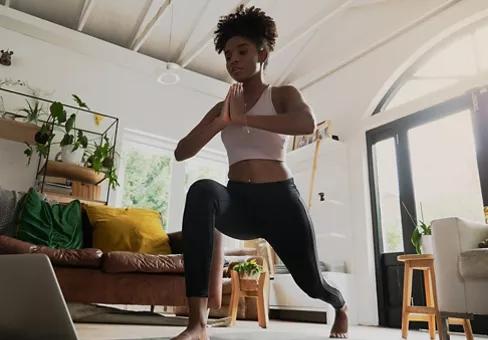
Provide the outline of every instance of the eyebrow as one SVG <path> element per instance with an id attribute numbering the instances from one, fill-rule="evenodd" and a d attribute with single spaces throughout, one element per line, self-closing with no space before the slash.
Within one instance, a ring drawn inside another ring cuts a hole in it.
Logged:
<path id="1" fill-rule="evenodd" d="M 249 43 L 248 43 L 245 42 L 240 44 L 236 47 L 245 47 L 249 46 Z M 230 52 L 228 49 L 224 51 L 224 54 L 228 54 L 226 53 Z"/>

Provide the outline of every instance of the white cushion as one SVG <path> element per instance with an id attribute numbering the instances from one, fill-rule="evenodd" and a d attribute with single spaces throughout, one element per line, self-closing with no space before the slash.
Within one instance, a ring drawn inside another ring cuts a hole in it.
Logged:
<path id="1" fill-rule="evenodd" d="M 459 268 L 461 276 L 465 279 L 488 279 L 488 251 L 487 247 L 482 249 L 474 249 L 462 252 L 459 257 Z"/>

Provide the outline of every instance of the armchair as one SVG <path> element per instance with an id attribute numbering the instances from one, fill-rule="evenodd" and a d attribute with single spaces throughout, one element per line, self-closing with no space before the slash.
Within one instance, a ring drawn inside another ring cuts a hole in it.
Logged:
<path id="1" fill-rule="evenodd" d="M 437 290 L 438 304 L 441 315 L 441 324 L 439 328 L 443 335 L 443 340 L 449 340 L 448 327 L 448 317 L 471 319 L 475 315 L 488 315 L 488 295 L 485 290 L 488 285 L 488 249 L 478 248 L 478 244 L 488 238 L 488 225 L 457 217 L 434 220 L 431 224 L 434 253 L 434 263 L 437 280 Z"/>

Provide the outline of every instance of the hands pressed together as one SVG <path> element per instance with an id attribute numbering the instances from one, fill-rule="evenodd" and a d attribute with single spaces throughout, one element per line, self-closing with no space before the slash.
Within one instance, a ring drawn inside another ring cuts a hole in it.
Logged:
<path id="1" fill-rule="evenodd" d="M 231 85 L 231 86 L 224 101 L 220 116 L 216 118 L 223 128 L 229 125 L 236 124 L 241 125 L 245 124 L 246 104 L 245 106 L 243 87 L 241 83 L 236 83 Z"/>

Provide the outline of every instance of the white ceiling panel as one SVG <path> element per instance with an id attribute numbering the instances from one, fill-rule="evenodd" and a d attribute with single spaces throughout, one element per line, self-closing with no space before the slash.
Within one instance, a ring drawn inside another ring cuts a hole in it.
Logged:
<path id="1" fill-rule="evenodd" d="M 216 53 L 213 42 L 215 28 L 221 16 L 227 15 L 240 3 L 261 8 L 276 21 L 278 32 L 276 51 L 272 53 L 266 74 L 269 83 L 300 83 L 299 79 L 335 68 L 399 29 L 412 23 L 448 0 L 325 0 L 172 0 L 152 29 L 140 39 L 140 35 L 162 7 L 166 5 L 166 0 L 10 0 L 12 8 L 72 29 L 78 29 L 80 18 L 84 18 L 81 32 L 97 38 L 152 57 L 159 60 L 176 62 L 191 70 L 220 80 L 231 81 L 226 71 L 224 57 Z M 7 0 L 0 0 L 0 4 L 5 4 Z M 82 11 L 88 14 L 82 17 Z"/>
<path id="2" fill-rule="evenodd" d="M 210 42 L 203 51 L 199 54 L 198 58 L 196 58 L 186 67 L 193 71 L 207 75 L 214 78 L 225 81 L 230 81 L 230 78 L 226 70 L 225 63 L 225 58 L 223 54 L 218 55 L 215 50 L 214 43 Z"/>
<path id="3" fill-rule="evenodd" d="M 184 47 L 200 18 L 202 13 L 205 9 L 211 0 L 179 0 L 173 2 L 167 9 L 164 17 L 162 21 L 155 29 L 140 49 L 141 53 L 166 61 L 169 60 L 174 61 Z M 171 46 L 169 46 L 170 35 L 171 37 Z"/>
<path id="4" fill-rule="evenodd" d="M 338 16 L 323 24 L 321 30 L 305 49 L 301 61 L 290 75 L 290 79 L 298 79 L 302 76 L 316 71 L 318 64 L 322 68 L 332 68 L 352 57 L 408 24 L 439 5 L 446 0 L 411 0 L 407 2 L 403 0 L 391 0 L 377 3 L 366 6 L 355 7 L 346 11 L 342 16 Z"/>
<path id="5" fill-rule="evenodd" d="M 84 0 L 72 0 L 68 1 L 64 0 L 11 0 L 10 7 L 23 12 L 69 28 L 74 28 L 83 8 Z"/>
<path id="6" fill-rule="evenodd" d="M 321 12 L 325 14 L 333 10 L 345 2 L 346 0 L 303 0 L 299 1 L 282 1 L 279 6 L 277 5 L 273 7 L 269 14 L 274 18 L 277 26 L 279 37 L 277 47 L 278 48 L 286 43 L 285 39 L 291 35 L 296 29 L 302 26 L 319 13 Z"/>
<path id="7" fill-rule="evenodd" d="M 141 18 L 144 14 L 150 0 L 99 0 L 94 3 L 94 7 L 82 31 L 85 33 L 120 46 L 129 47 L 137 31 Z"/>

